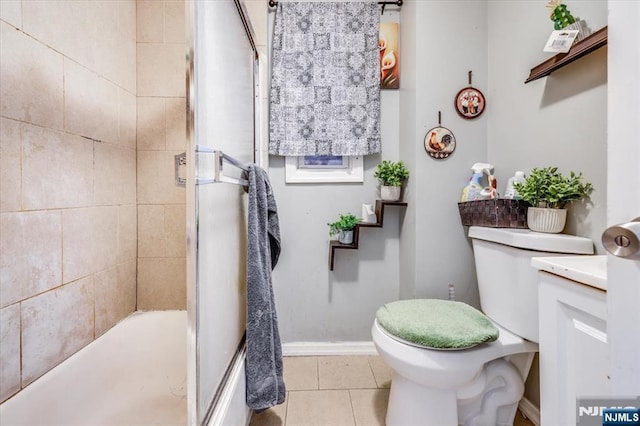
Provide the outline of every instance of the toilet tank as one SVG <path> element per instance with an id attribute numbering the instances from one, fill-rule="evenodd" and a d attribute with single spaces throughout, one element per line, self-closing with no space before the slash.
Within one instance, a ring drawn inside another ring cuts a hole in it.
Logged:
<path id="1" fill-rule="evenodd" d="M 526 229 L 494 228 L 471 226 L 469 230 L 469 236 L 472 240 L 481 307 L 482 311 L 499 325 L 528 340 L 538 343 L 538 287 L 537 270 L 531 266 L 531 257 L 554 256 L 585 254 L 593 254 L 593 243 L 591 239 L 562 234 L 550 234 L 535 232 Z"/>

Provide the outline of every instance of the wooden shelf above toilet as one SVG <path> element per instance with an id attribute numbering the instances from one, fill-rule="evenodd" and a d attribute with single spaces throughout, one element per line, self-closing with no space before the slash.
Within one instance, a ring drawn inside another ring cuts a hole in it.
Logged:
<path id="1" fill-rule="evenodd" d="M 608 41 L 608 27 L 606 26 L 598 31 L 575 43 L 567 53 L 561 53 L 554 56 L 531 69 L 529 77 L 525 80 L 525 84 L 538 79 L 549 75 L 553 72 L 590 53 L 606 45 Z"/>
<path id="2" fill-rule="evenodd" d="M 400 202 L 376 200 L 375 211 L 377 219 L 377 223 L 358 223 L 354 231 L 353 244 L 343 244 L 337 241 L 330 241 L 329 252 L 329 270 L 334 271 L 334 261 L 335 251 L 338 249 L 348 249 L 353 250 L 358 249 L 360 228 L 379 228 L 383 227 L 385 206 L 396 206 L 405 207 L 409 204 L 405 202 Z"/>

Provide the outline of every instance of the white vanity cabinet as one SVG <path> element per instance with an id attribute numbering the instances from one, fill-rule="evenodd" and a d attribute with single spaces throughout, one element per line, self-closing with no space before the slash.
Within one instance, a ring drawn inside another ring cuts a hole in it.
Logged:
<path id="1" fill-rule="evenodd" d="M 606 262 L 601 269 L 596 268 L 598 262 L 602 263 L 601 256 L 574 256 L 572 257 L 536 258 L 532 259 L 532 265 L 538 269 L 539 282 L 540 370 L 540 405 L 542 426 L 553 426 L 576 425 L 576 399 L 582 397 L 602 397 L 610 394 L 608 352 L 606 326 Z M 576 270 L 576 262 L 586 262 L 586 268 L 596 269 L 595 274 L 587 273 L 583 270 Z"/>

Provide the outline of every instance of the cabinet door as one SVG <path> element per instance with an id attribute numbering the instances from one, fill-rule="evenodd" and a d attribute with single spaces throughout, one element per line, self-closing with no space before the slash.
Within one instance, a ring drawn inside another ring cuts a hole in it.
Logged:
<path id="1" fill-rule="evenodd" d="M 544 272 L 539 272 L 540 342 L 540 363 L 541 419 L 542 425 L 576 425 L 576 399 L 584 397 L 602 397 L 610 394 L 608 351 L 606 328 L 606 292 L 587 286 Z"/>

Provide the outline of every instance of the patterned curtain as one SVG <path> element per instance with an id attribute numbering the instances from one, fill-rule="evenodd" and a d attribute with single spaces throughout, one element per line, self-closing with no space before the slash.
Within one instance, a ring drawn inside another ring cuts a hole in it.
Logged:
<path id="1" fill-rule="evenodd" d="M 301 156 L 306 155 L 367 155 L 381 152 L 379 120 L 380 112 L 380 71 L 378 42 L 379 28 L 379 13 L 376 1 L 322 2 L 295 2 L 279 1 L 276 11 L 272 58 L 272 75 L 270 101 L 270 132 L 269 153 L 277 155 Z"/>

